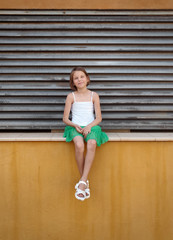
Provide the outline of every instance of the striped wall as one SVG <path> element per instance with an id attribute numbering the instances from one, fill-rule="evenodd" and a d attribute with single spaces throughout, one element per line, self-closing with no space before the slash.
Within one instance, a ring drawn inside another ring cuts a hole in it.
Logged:
<path id="1" fill-rule="evenodd" d="M 90 89 L 97 92 L 100 96 L 103 119 L 101 126 L 105 129 L 153 130 L 173 130 L 173 15 L 173 11 L 73 11 L 28 11 L 0 10 L 0 129 L 18 129 L 36 130 L 47 129 L 63 129 L 62 116 L 66 96 L 70 91 L 68 83 L 70 70 L 75 66 L 85 66 L 90 75 L 91 79 Z"/>

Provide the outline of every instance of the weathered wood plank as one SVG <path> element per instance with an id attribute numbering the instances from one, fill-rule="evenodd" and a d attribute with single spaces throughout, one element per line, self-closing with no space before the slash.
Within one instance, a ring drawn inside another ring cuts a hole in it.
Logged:
<path id="1" fill-rule="evenodd" d="M 122 52 L 124 53 L 118 52 L 105 52 L 104 54 L 99 52 L 89 52 L 83 53 L 73 52 L 69 53 L 69 52 L 64 53 L 60 52 L 50 53 L 38 52 L 40 53 L 34 53 L 30 52 L 26 54 L 26 53 L 21 52 L 21 53 L 16 52 L 16 53 L 7 52 L 3 53 L 1 51 L 0 55 L 0 59 L 6 60 L 9 59 L 16 59 L 14 60 L 23 59 L 43 59 L 50 60 L 48 59 L 54 60 L 59 59 L 64 60 L 68 60 L 70 59 L 74 61 L 74 59 L 76 60 L 80 59 L 81 60 L 92 60 L 96 59 L 103 60 L 116 59 L 120 60 L 120 59 L 124 60 L 128 60 L 128 61 L 132 59 L 137 60 L 135 59 L 146 60 L 153 60 L 157 59 L 158 61 L 168 59 L 173 60 L 173 53 L 163 53 L 165 52 L 155 53 L 156 52 L 150 53 L 145 52 L 139 53 L 130 53 Z"/>
<path id="2" fill-rule="evenodd" d="M 83 45 L 78 44 L 70 45 L 64 45 L 62 44 L 56 45 L 8 45 L 2 44 L 0 48 L 0 52 L 8 51 L 19 52 L 30 52 L 37 51 L 35 52 L 45 51 L 43 52 L 51 51 L 56 52 L 54 51 L 63 52 L 75 52 L 73 51 L 82 52 L 111 52 L 113 53 L 118 51 L 119 52 L 147 52 L 172 52 L 173 50 L 173 44 L 170 44 L 166 46 L 164 44 L 162 45 L 121 45 L 123 44 L 115 45 L 110 45 L 112 44 L 100 46 L 92 44 L 92 45 L 83 44 Z"/>
<path id="3" fill-rule="evenodd" d="M 50 16 L 55 15 L 55 16 L 59 15 L 64 16 L 62 15 L 69 16 L 75 16 L 82 15 L 86 16 L 88 15 L 90 16 L 94 15 L 103 16 L 117 16 L 115 15 L 122 16 L 133 16 L 131 17 L 138 16 L 153 16 L 157 17 L 162 16 L 169 16 L 173 15 L 173 11 L 169 9 L 170 10 L 125 10 L 127 11 L 121 10 L 123 11 L 117 10 L 119 11 L 111 10 L 65 10 L 38 10 L 32 9 L 34 10 L 0 10 L 0 14 L 3 15 L 17 15 L 22 16 L 20 15 L 29 16 L 43 16 L 48 15 Z"/>
<path id="4" fill-rule="evenodd" d="M 160 44 L 160 45 L 169 44 L 173 44 L 173 37 L 157 37 L 153 38 L 149 37 L 149 38 L 146 37 L 144 38 L 136 36 L 130 37 L 131 38 L 125 37 L 113 37 L 109 38 L 105 37 L 105 38 L 99 36 L 93 38 L 93 36 L 89 37 L 64 37 L 63 35 L 60 37 L 39 37 L 35 38 L 25 37 L 26 38 L 20 37 L 12 37 L 14 38 L 8 37 L 1 37 L 0 40 L 0 44 L 28 44 L 37 44 L 41 45 L 46 44 L 53 44 L 51 45 L 60 44 L 70 44 L 68 45 L 75 44 L 89 44 L 87 45 L 94 44 L 102 44 L 106 45 L 115 44 L 134 44 L 138 45 L 147 44 L 155 45 Z"/>
<path id="5" fill-rule="evenodd" d="M 135 37 L 133 36 L 142 37 L 163 37 L 163 31 L 161 30 L 147 31 L 142 31 L 141 29 L 135 30 L 106 30 L 108 31 L 98 30 L 97 32 L 97 29 L 93 30 L 87 30 L 85 31 L 76 29 L 69 31 L 60 29 L 62 30 L 55 29 L 57 30 L 49 30 L 43 29 L 38 31 L 28 30 L 12 30 L 8 31 L 8 29 L 5 29 L 0 31 L 0 36 L 5 37 L 53 37 L 51 36 L 58 37 L 90 37 L 88 36 L 97 37 Z M 172 29 L 170 30 L 165 30 L 164 33 L 164 37 L 172 37 L 173 33 Z"/>
<path id="6" fill-rule="evenodd" d="M 172 67 L 173 65 L 173 60 L 124 60 L 96 60 L 98 61 L 90 60 L 73 60 L 73 62 L 70 60 L 53 60 L 55 61 L 49 60 L 4 60 L 0 60 L 0 67 L 5 66 L 3 67 L 10 66 L 19 67 L 24 66 L 28 67 L 32 66 L 34 67 L 38 66 L 43 67 L 41 66 L 52 67 L 56 66 L 59 67 L 65 67 L 63 66 L 71 67 L 75 65 L 78 66 L 82 65 L 80 66 L 93 67 L 91 66 L 99 67 L 101 66 L 105 67 L 109 66 L 110 67 L 134 67 L 138 66 L 151 67 Z"/>
<path id="7" fill-rule="evenodd" d="M 153 96 L 147 97 L 139 97 L 135 96 L 135 98 L 129 96 L 129 97 L 110 97 L 106 97 L 100 96 L 100 100 L 101 104 L 110 104 L 110 106 L 116 104 L 125 104 L 123 105 L 132 104 L 152 104 L 173 104 L 173 97 L 166 97 L 165 95 L 165 98 L 157 97 L 151 97 Z M 44 104 L 56 104 L 60 105 L 61 104 L 65 104 L 65 99 L 64 95 L 62 98 L 61 96 L 57 97 L 48 97 L 46 98 L 41 96 L 35 97 L 37 96 L 27 96 L 29 97 L 23 96 L 19 97 L 15 96 L 9 96 L 7 97 L 0 97 L 0 104 Z"/>
<path id="8" fill-rule="evenodd" d="M 122 89 L 128 90 L 132 90 L 139 89 L 146 90 L 150 89 L 157 90 L 164 90 L 162 91 L 169 89 L 169 90 L 173 89 L 173 79 L 172 82 L 123 82 L 107 83 L 106 81 L 103 83 L 97 82 L 99 83 L 92 82 L 92 83 L 89 87 L 89 89 L 94 91 L 101 90 L 124 90 Z M 27 90 L 66 90 L 71 91 L 68 82 L 51 82 L 47 83 L 41 82 L 38 83 L 34 82 L 16 83 L 15 81 L 12 85 L 10 81 L 10 83 L 1 83 L 0 86 L 0 91 L 3 90 L 18 90 L 22 91 Z"/>
<path id="9" fill-rule="evenodd" d="M 155 16 L 149 15 L 151 16 L 146 15 L 140 16 L 134 15 L 132 19 L 130 16 L 124 15 L 112 15 L 108 13 L 104 16 L 104 12 L 100 12 L 100 15 L 96 14 L 84 15 L 85 14 L 79 15 L 63 15 L 58 14 L 46 16 L 38 15 L 0 15 L 0 21 L 3 22 L 51 22 L 80 22 L 105 22 L 132 22 L 130 23 L 139 22 L 173 22 L 173 16 Z"/>
<path id="10" fill-rule="evenodd" d="M 87 70 L 90 75 L 91 83 L 95 82 L 99 82 L 101 83 L 103 82 L 110 83 L 123 82 L 121 83 L 126 82 L 128 81 L 137 83 L 138 82 L 153 82 L 153 84 L 159 83 L 163 82 L 164 83 L 173 81 L 173 74 L 139 74 L 136 73 L 132 74 L 121 74 L 123 73 L 117 74 L 111 74 L 106 72 L 101 74 L 99 73 L 92 72 Z M 33 74 L 21 74 L 23 73 L 17 74 L 8 74 L 10 73 L 0 75 L 0 83 L 5 82 L 5 83 L 9 82 L 10 84 L 16 82 L 22 82 L 26 83 L 26 82 L 30 83 L 35 82 L 45 82 L 49 84 L 53 82 L 64 82 L 69 83 L 70 69 L 69 72 L 63 73 L 57 73 L 53 74 L 47 73 L 49 74 L 44 74 L 40 73 L 39 75 Z"/>
<path id="11" fill-rule="evenodd" d="M 164 74 L 173 74 L 173 68 L 171 67 L 144 67 L 146 68 L 140 67 L 125 67 L 127 66 L 121 67 L 112 67 L 110 68 L 109 66 L 105 67 L 89 67 L 88 65 L 88 73 L 97 73 L 102 74 L 100 73 L 106 74 L 104 73 L 111 74 L 122 74 L 120 73 L 129 74 L 140 74 L 159 74 L 157 73 Z M 45 74 L 51 73 L 49 74 L 56 73 L 70 73 L 72 66 L 70 67 L 66 66 L 68 67 L 63 66 L 61 67 L 55 66 L 57 67 L 34 66 L 30 67 L 26 66 L 28 67 L 9 67 L 0 67 L 0 72 L 1 74 L 6 73 L 15 73 L 19 73 L 34 74 L 32 73 L 38 74 L 42 73 L 40 74 L 47 73 Z"/>
<path id="12" fill-rule="evenodd" d="M 157 105 L 137 105 L 139 104 L 133 105 L 127 104 L 129 105 L 117 105 L 101 104 L 101 109 L 102 113 L 121 112 L 164 112 L 168 111 L 173 112 L 173 104 L 165 105 L 167 104 Z M 3 112 L 28 112 L 56 112 L 56 113 L 60 112 L 62 113 L 64 109 L 64 104 L 60 105 L 54 104 L 46 104 L 42 105 L 38 104 L 39 105 L 33 104 L 27 104 L 23 105 L 19 104 L 9 104 L 11 105 L 6 104 L 2 105 L 1 103 L 0 107 L 0 111 Z"/>
<path id="13" fill-rule="evenodd" d="M 111 121 L 115 119 L 117 120 L 120 119 L 126 119 L 126 121 L 131 120 L 143 120 L 143 119 L 147 120 L 156 119 L 161 121 L 163 119 L 169 120 L 173 120 L 173 112 L 169 113 L 161 112 L 143 112 L 145 113 L 140 112 L 139 111 L 137 115 L 136 112 L 131 113 L 127 112 L 115 113 L 107 113 L 103 112 L 102 115 L 103 119 L 107 120 L 111 120 Z M 46 111 L 42 113 L 43 112 L 35 112 L 33 111 L 32 113 L 28 112 L 20 112 L 16 113 L 14 112 L 10 113 L 6 112 L 0 113 L 0 118 L 1 120 L 6 119 L 13 119 L 28 120 L 32 119 L 45 120 L 45 119 L 50 120 L 48 119 L 53 120 L 53 119 L 62 121 L 63 114 L 58 112 L 50 112 Z"/>
<path id="14" fill-rule="evenodd" d="M 150 97 L 154 96 L 167 97 L 173 97 L 173 88 L 169 90 L 152 90 L 148 89 L 148 90 L 143 89 L 139 89 L 131 90 L 133 89 L 121 90 L 120 89 L 114 90 L 110 89 L 110 90 L 107 89 L 103 90 L 99 90 L 98 88 L 97 92 L 100 96 L 101 97 Z M 10 96 L 8 97 L 17 96 L 32 96 L 53 97 L 66 97 L 69 92 L 70 91 L 64 90 L 33 90 L 33 89 L 29 91 L 27 90 L 13 90 L 15 91 L 9 90 L 4 90 L 0 91 L 0 96 Z"/>
<path id="15" fill-rule="evenodd" d="M 98 29 L 103 30 L 118 29 L 116 30 L 123 29 L 134 29 L 153 30 L 169 30 L 167 29 L 172 30 L 173 28 L 173 23 L 149 23 L 151 24 L 145 23 L 108 23 L 104 24 L 92 23 L 86 22 L 88 23 L 81 23 L 75 22 L 77 23 L 70 22 L 70 24 L 68 23 L 42 23 L 37 24 L 29 23 L 15 23 L 11 22 L 13 23 L 0 23 L 0 29 L 26 29 L 24 30 L 31 29 L 35 30 L 44 29 L 59 29 L 57 30 L 63 29 L 61 30 L 68 29 L 83 29 L 81 30 L 90 29 Z"/>
<path id="16" fill-rule="evenodd" d="M 135 129 L 156 130 L 160 130 L 173 129 L 173 124 L 172 120 L 163 121 L 141 120 L 130 120 L 126 121 L 120 120 L 114 120 L 110 125 L 110 123 L 103 120 L 102 124 L 100 124 L 103 128 L 104 129 L 113 129 L 111 128 L 118 129 Z M 64 129 L 65 125 L 61 122 L 59 122 L 55 120 L 42 120 L 44 121 L 38 120 L 23 121 L 21 120 L 7 120 L 9 121 L 0 120 L 0 129 L 30 129 L 28 130 L 37 129 L 52 129 L 52 126 L 55 130 L 56 128 L 60 129 Z"/>

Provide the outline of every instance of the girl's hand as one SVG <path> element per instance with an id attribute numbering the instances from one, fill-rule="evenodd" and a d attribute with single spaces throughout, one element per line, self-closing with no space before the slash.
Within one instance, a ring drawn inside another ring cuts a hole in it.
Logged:
<path id="1" fill-rule="evenodd" d="M 83 134 L 82 131 L 83 129 L 78 125 L 76 125 L 75 128 L 77 131 L 78 132 Z"/>
<path id="2" fill-rule="evenodd" d="M 82 134 L 84 135 L 85 139 L 86 137 L 91 131 L 91 127 L 89 126 L 84 127 L 82 130 Z"/>

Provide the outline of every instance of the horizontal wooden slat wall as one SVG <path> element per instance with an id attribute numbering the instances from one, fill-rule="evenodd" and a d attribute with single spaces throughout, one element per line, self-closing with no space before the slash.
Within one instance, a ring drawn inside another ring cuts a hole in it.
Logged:
<path id="1" fill-rule="evenodd" d="M 60 129 L 64 128 L 62 117 L 66 95 L 71 91 L 69 87 L 69 73 L 74 66 L 84 66 L 90 75 L 91 79 L 90 89 L 100 94 L 103 119 L 101 126 L 106 129 L 153 130 L 173 130 L 173 11 L 72 11 L 6 11 L 0 10 L 0 16 L 0 129 L 25 129 L 29 130 Z"/>

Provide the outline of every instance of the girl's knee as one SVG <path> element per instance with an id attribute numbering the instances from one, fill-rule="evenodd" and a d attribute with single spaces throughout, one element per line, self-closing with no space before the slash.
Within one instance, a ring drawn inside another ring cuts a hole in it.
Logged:
<path id="1" fill-rule="evenodd" d="M 94 151 L 96 147 L 96 140 L 92 139 L 90 139 L 89 141 L 88 139 L 87 146 L 87 150 Z"/>
<path id="2" fill-rule="evenodd" d="M 82 141 L 76 141 L 75 143 L 75 147 L 78 152 L 84 152 L 84 142 Z"/>

